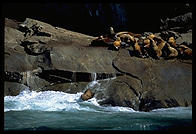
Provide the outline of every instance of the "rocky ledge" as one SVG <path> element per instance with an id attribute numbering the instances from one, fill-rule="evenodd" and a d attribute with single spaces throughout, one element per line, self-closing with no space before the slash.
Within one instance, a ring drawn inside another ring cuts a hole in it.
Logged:
<path id="1" fill-rule="evenodd" d="M 39 91 L 53 90 L 57 91 L 61 91 L 69 93 L 84 92 L 88 84 L 96 78 L 99 82 L 99 88 L 92 89 L 95 97 L 100 105 L 125 106 L 141 111 L 149 111 L 158 108 L 164 108 L 180 106 L 192 106 L 192 59 L 185 59 L 181 60 L 177 59 L 164 60 L 164 59 L 157 60 L 150 58 L 138 58 L 131 54 L 131 48 L 126 48 L 115 51 L 111 50 L 104 46 L 100 46 L 94 47 L 90 45 L 92 40 L 96 39 L 96 37 L 89 36 L 50 25 L 49 24 L 28 18 L 23 22 L 19 22 L 6 18 L 5 21 L 4 58 L 4 96 L 11 95 L 17 95 L 23 90 L 28 87 L 32 90 Z M 184 33 L 176 39 L 179 43 L 185 41 L 192 44 L 192 31 L 188 31 L 187 33 Z"/>

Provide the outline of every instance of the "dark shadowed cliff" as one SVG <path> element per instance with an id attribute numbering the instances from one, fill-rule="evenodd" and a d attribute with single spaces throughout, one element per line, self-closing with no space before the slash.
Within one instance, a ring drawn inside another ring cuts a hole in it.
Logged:
<path id="1" fill-rule="evenodd" d="M 160 28 L 162 24 L 160 19 L 165 20 L 168 18 L 172 18 L 176 16 L 184 14 L 188 12 L 192 12 L 193 8 L 193 4 L 179 3 L 73 3 L 68 3 L 7 3 L 3 5 L 3 15 L 8 18 L 15 19 L 22 22 L 27 18 L 30 18 L 42 21 L 51 24 L 51 25 L 61 27 L 70 30 L 75 31 L 89 35 L 96 36 L 100 35 L 104 32 L 107 32 L 109 26 L 113 26 L 117 31 L 121 31 L 125 30 L 134 32 L 138 33 L 145 32 L 159 32 Z"/>

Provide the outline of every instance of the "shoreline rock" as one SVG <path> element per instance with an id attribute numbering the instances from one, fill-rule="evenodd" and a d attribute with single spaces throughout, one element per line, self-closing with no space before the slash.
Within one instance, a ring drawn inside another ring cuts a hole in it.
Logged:
<path id="1" fill-rule="evenodd" d="M 95 79 L 99 79 L 100 81 L 100 88 L 90 89 L 95 93 L 94 97 L 98 100 L 99 104 L 104 105 L 123 106 L 127 106 L 140 111 L 149 111 L 156 108 L 183 106 L 188 106 L 192 105 L 192 59 L 181 61 L 176 59 L 170 60 L 156 60 L 148 58 L 143 59 L 132 56 L 129 48 L 116 51 L 108 50 L 107 47 L 94 47 L 88 46 L 95 37 L 94 37 L 66 30 L 61 28 L 56 28 L 49 24 L 28 18 L 25 21 L 30 29 L 35 24 L 36 24 L 42 27 L 41 32 L 49 34 L 52 36 L 45 36 L 45 34 L 38 34 L 26 36 L 24 32 L 20 31 L 18 28 L 19 23 L 9 23 L 9 25 L 5 25 L 5 34 L 4 55 L 5 59 L 4 72 L 10 72 L 7 74 L 17 74 L 17 76 L 22 75 L 21 80 L 12 81 L 5 78 L 4 87 L 4 96 L 9 95 L 16 95 L 26 87 L 30 87 L 31 90 L 41 91 L 50 90 L 56 90 L 70 93 L 83 92 L 87 84 Z M 187 40 L 192 39 L 192 33 L 191 32 L 186 36 Z M 112 78 L 116 77 L 115 79 L 105 80 L 101 79 Z M 5 24 L 12 20 L 6 19 Z M 40 71 L 34 71 L 39 68 Z M 96 77 L 93 75 L 91 75 L 96 73 Z"/>

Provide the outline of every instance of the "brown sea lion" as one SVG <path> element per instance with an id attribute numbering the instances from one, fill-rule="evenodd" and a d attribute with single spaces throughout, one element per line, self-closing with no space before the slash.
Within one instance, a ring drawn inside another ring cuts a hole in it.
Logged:
<path id="1" fill-rule="evenodd" d="M 151 48 L 153 52 L 155 57 L 154 58 L 160 59 L 161 54 L 162 56 L 162 51 L 160 50 L 156 44 L 156 41 L 152 39 L 154 38 L 152 38 L 153 36 L 149 37 L 148 37 L 150 41 L 150 48 Z"/>
<path id="2" fill-rule="evenodd" d="M 181 55 L 192 57 L 192 49 L 182 44 L 180 45 L 179 45 L 177 49 L 179 50 Z"/>
<path id="3" fill-rule="evenodd" d="M 167 47 L 170 52 L 170 55 L 169 53 L 168 58 L 173 58 L 178 56 L 178 52 L 175 48 L 171 47 L 167 42 L 166 45 Z"/>
<path id="4" fill-rule="evenodd" d="M 145 48 L 149 48 L 150 46 L 150 39 L 146 39 L 148 38 L 144 39 L 143 44 Z"/>
<path id="5" fill-rule="evenodd" d="M 121 45 L 121 41 L 120 37 L 117 37 L 116 41 L 113 42 L 114 47 L 118 50 L 119 49 Z"/>
<path id="6" fill-rule="evenodd" d="M 115 37 L 117 38 L 118 37 L 124 34 L 128 34 L 132 36 L 133 37 L 137 37 L 138 38 L 142 36 L 141 34 L 138 34 L 126 31 L 124 31 L 116 33 Z"/>
<path id="7" fill-rule="evenodd" d="M 120 37 L 121 41 L 130 42 L 134 42 L 134 37 L 128 34 L 122 34 L 120 35 L 116 38 Z"/>
<path id="8" fill-rule="evenodd" d="M 85 101 L 90 99 L 93 98 L 94 94 L 90 89 L 88 89 L 84 92 L 85 93 L 81 95 L 81 99 Z"/>
<path id="9" fill-rule="evenodd" d="M 152 47 L 157 54 L 157 56 L 159 59 L 162 55 L 162 50 L 165 46 L 166 42 L 162 39 L 163 38 L 157 37 L 153 34 L 150 34 L 152 35 L 148 35 L 150 36 L 147 38 L 152 39 L 155 41 L 153 42 L 152 40 L 152 46 L 154 47 Z"/>
<path id="10" fill-rule="evenodd" d="M 156 36 L 152 39 L 156 40 L 159 51 L 160 50 L 161 52 L 166 43 L 164 40 L 159 37 L 156 37 Z M 161 56 L 161 55 L 160 54 L 160 56 Z"/>
<path id="11" fill-rule="evenodd" d="M 111 36 L 113 34 L 115 34 L 113 27 L 110 27 L 110 32 Z"/>
<path id="12" fill-rule="evenodd" d="M 133 47 L 134 51 L 136 52 L 139 57 L 143 56 L 142 55 L 142 51 L 141 48 L 136 40 L 135 43 Z"/>
<path id="13" fill-rule="evenodd" d="M 175 37 L 171 37 L 168 39 L 168 43 L 173 47 L 176 48 L 177 46 L 176 42 L 174 38 Z"/>

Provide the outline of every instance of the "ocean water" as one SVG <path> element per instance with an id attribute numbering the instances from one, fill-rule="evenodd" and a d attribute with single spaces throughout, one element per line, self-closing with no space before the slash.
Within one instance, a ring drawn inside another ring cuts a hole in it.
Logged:
<path id="1" fill-rule="evenodd" d="M 82 91 L 76 94 L 72 94 L 56 91 L 45 91 L 41 92 L 31 91 L 28 89 L 26 89 L 17 96 L 4 96 L 4 130 L 20 130 L 39 131 L 66 130 L 190 130 L 192 127 L 192 107 L 179 107 L 153 110 L 149 112 L 141 112 L 133 110 L 132 108 L 126 107 L 114 106 L 116 107 L 108 106 L 100 106 L 95 98 L 93 98 L 87 101 L 82 101 L 80 98 Z M 87 86 L 93 86 L 97 84 L 96 82 L 92 82 Z"/>

